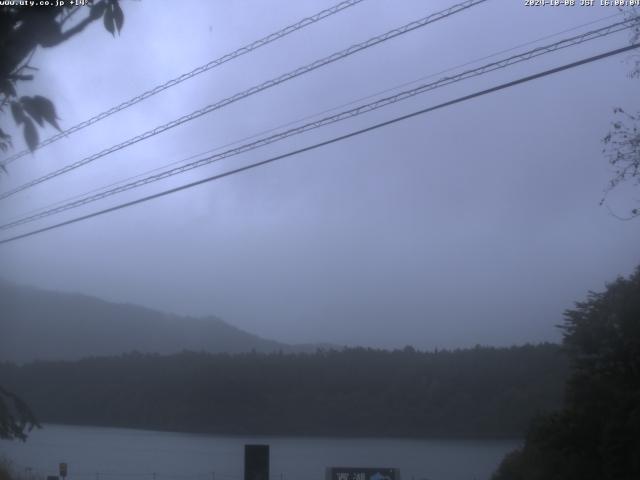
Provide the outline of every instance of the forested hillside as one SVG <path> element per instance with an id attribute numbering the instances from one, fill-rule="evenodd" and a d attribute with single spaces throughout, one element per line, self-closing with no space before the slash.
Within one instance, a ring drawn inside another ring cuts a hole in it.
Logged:
<path id="1" fill-rule="evenodd" d="M 75 360 L 91 355 L 118 355 L 134 350 L 142 352 L 169 354 L 184 350 L 233 353 L 256 351 L 262 352 L 285 351 L 314 351 L 317 346 L 305 345 L 289 345 L 259 337 L 235 327 L 213 316 L 205 318 L 182 317 L 134 305 L 113 303 L 84 295 L 56 292 L 21 286 L 0 280 L 0 361 L 25 362 L 36 360 Z"/>
<path id="2" fill-rule="evenodd" d="M 0 364 L 0 378 L 6 386 L 24 397 L 42 422 L 131 427 L 182 431 L 251 434 L 434 436 L 445 435 L 521 435 L 529 421 L 537 412 L 548 411 L 561 405 L 563 385 L 567 374 L 566 358 L 556 345 L 544 345 L 506 348 L 488 348 L 422 353 L 408 347 L 400 351 L 349 349 L 342 351 L 319 351 L 314 354 L 219 354 L 185 353 L 169 356 L 130 354 L 118 357 L 90 358 L 75 362 L 39 362 L 26 365 Z"/>

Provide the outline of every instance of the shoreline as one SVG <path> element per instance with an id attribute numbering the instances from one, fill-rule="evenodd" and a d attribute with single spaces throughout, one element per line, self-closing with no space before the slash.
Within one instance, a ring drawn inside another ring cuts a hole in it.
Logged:
<path id="1" fill-rule="evenodd" d="M 126 430 L 152 434 L 158 433 L 209 437 L 246 438 L 297 438 L 304 439 L 377 440 L 437 441 L 472 441 L 483 440 L 487 441 L 516 440 L 524 440 L 524 434 L 480 435 L 441 434 L 435 435 L 391 435 L 387 434 L 371 435 L 340 433 L 310 433 L 306 434 L 296 433 L 253 433 L 249 432 L 243 433 L 229 433 L 222 431 L 200 431 L 155 429 L 150 427 L 105 425 L 69 423 L 42 422 L 42 430 L 48 426 L 89 429 L 101 429 L 119 431 Z M 40 429 L 34 428 L 30 434 L 35 433 Z"/>

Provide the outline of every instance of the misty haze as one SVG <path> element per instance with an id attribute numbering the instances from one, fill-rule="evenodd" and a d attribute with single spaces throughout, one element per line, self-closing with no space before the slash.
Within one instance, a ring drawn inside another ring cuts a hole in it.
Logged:
<path id="1" fill-rule="evenodd" d="M 0 480 L 459 480 L 640 479 L 640 227 L 640 7 L 634 1 L 538 0 L 406 0 L 210 1 L 98 1 L 0 2 Z"/>

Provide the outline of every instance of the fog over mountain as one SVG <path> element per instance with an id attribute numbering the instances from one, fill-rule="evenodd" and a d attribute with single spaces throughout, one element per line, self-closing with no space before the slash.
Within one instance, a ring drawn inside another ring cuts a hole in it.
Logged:
<path id="1" fill-rule="evenodd" d="M 110 303 L 91 296 L 43 290 L 0 281 L 0 361 L 25 362 L 36 360 L 72 360 L 90 356 L 115 355 L 132 351 L 167 354 L 186 350 L 219 353 L 223 352 L 232 353 L 255 351 L 260 352 L 296 352 L 313 351 L 321 345 L 289 345 L 257 336 L 237 328 L 213 316 L 198 318 L 175 315 L 129 304 Z"/>
<path id="2" fill-rule="evenodd" d="M 612 174 L 602 149 L 617 106 L 636 111 L 638 80 L 627 77 L 631 65 L 624 54 L 468 101 L 220 180 L 8 244 L 0 248 L 0 272 L 12 282 L 79 293 L 193 317 L 217 316 L 250 332 L 291 343 L 319 342 L 402 349 L 408 343 L 421 349 L 473 347 L 476 343 L 496 346 L 561 340 L 556 326 L 574 301 L 621 275 L 628 275 L 640 261 L 640 223 L 620 221 L 599 203 Z M 523 2 L 501 1 L 482 4 L 246 98 L 19 193 L 2 202 L 1 224 L 80 195 L 226 147 L 265 131 L 281 131 L 389 95 L 612 24 L 622 18 L 615 6 L 527 8 Z M 126 20 L 120 35 L 114 37 L 98 22 L 59 47 L 37 49 L 31 63 L 39 69 L 33 80 L 20 85 L 20 95 L 42 95 L 53 101 L 64 130 L 167 81 L 331 6 L 334 1 L 274 2 L 194 2 L 188 9 L 175 1 L 156 9 L 153 2 L 122 2 Z M 444 0 L 395 2 L 374 0 L 365 2 L 193 78 L 11 164 L 0 185 L 5 192 L 252 87 L 459 2 Z M 224 160 L 21 227 L 19 233 L 149 195 L 288 152 L 491 87 L 629 44 L 629 31 L 621 32 L 424 93 L 391 106 Z M 607 196 L 612 211 L 623 215 L 636 194 L 623 189 Z M 16 151 L 24 148 L 22 130 L 9 116 L 1 128 L 13 136 Z M 52 126 L 41 138 L 57 133 Z"/>

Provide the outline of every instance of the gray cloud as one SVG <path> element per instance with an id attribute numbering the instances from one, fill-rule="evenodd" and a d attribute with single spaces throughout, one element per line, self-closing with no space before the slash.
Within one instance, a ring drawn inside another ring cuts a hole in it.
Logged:
<path id="1" fill-rule="evenodd" d="M 619 222 L 597 204 L 610 174 L 601 152 L 601 137 L 607 132 L 615 105 L 637 108 L 637 82 L 627 78 L 623 57 L 617 57 L 472 101 L 240 175 L 33 238 L 0 247 L 2 275 L 16 281 L 196 315 L 214 314 L 249 331 L 284 341 L 323 341 L 391 347 L 411 344 L 425 348 L 557 340 L 562 310 L 619 274 L 627 274 L 640 261 L 639 222 Z M 106 184 L 440 70 L 617 12 L 607 8 L 526 9 L 520 2 L 493 1 L 248 99 L 101 160 L 3 203 L 2 218 Z M 34 63 L 42 69 L 31 91 L 53 97 L 66 127 L 142 91 L 326 6 L 332 2 L 279 2 L 260 2 L 126 3 L 123 36 L 114 40 L 97 25 L 78 38 L 54 50 L 38 52 Z M 447 6 L 449 2 L 386 2 L 373 0 L 170 90 L 16 163 L 1 188 L 9 188 L 219 99 L 397 25 Z M 627 35 L 619 35 L 417 97 L 406 103 L 232 159 L 123 196 L 128 199 L 253 161 L 536 71 L 627 43 Z M 97 205 L 104 207 L 122 200 L 116 198 Z"/>

